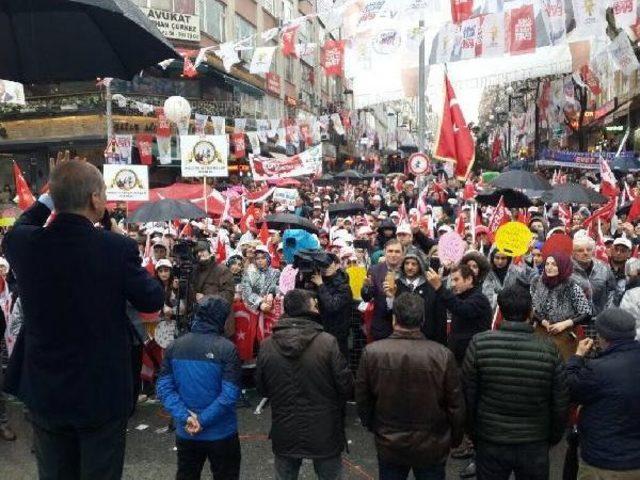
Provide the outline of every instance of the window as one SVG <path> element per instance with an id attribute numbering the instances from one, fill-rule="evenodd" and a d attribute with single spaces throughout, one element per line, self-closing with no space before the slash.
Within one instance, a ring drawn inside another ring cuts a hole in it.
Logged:
<path id="1" fill-rule="evenodd" d="M 287 22 L 292 20 L 293 16 L 293 10 L 294 12 L 292 1 L 290 0 L 283 0 L 283 5 L 282 18 L 284 22 Z"/>
<path id="2" fill-rule="evenodd" d="M 262 4 L 265 10 L 270 13 L 273 17 L 277 18 L 278 16 L 278 6 L 280 2 L 280 0 L 262 0 Z"/>
<path id="3" fill-rule="evenodd" d="M 236 13 L 235 20 L 235 37 L 236 41 L 242 40 L 248 37 L 255 36 L 256 32 L 256 28 L 249 22 L 242 17 Z M 239 55 L 242 60 L 248 63 L 250 62 L 253 54 L 253 48 L 249 50 L 240 51 Z M 244 43 L 244 45 L 253 47 L 255 44 L 255 38 L 251 39 L 253 40 Z"/>
<path id="4" fill-rule="evenodd" d="M 221 42 L 226 41 L 226 30 L 225 26 L 226 22 L 226 6 L 217 0 L 200 0 L 200 16 L 201 30 L 215 39 Z"/>
<path id="5" fill-rule="evenodd" d="M 290 56 L 286 57 L 285 58 L 285 80 L 286 80 L 292 83 L 294 82 L 294 57 Z"/>
<path id="6" fill-rule="evenodd" d="M 133 2 L 142 7 L 158 9 L 162 10 L 191 15 L 195 15 L 195 0 L 133 0 Z"/>

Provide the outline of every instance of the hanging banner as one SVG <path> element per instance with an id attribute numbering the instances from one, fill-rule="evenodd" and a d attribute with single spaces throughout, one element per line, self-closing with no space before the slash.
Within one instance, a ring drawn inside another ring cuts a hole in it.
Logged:
<path id="1" fill-rule="evenodd" d="M 281 80 L 280 76 L 276 73 L 271 72 L 267 72 L 265 76 L 266 84 L 266 88 L 267 92 L 280 97 L 281 84 Z"/>
<path id="2" fill-rule="evenodd" d="M 246 132 L 247 137 L 251 146 L 252 152 L 252 153 L 257 154 L 261 153 L 260 152 L 260 140 L 257 132 Z"/>
<path id="3" fill-rule="evenodd" d="M 461 50 L 460 59 L 462 60 L 476 58 L 476 44 L 478 40 L 481 18 L 479 17 L 475 17 L 463 21 L 461 25 L 462 40 L 461 41 Z"/>
<path id="4" fill-rule="evenodd" d="M 631 45 L 627 34 L 622 30 L 618 35 L 607 47 L 611 57 L 616 67 L 629 77 L 632 74 L 638 69 L 640 65 Z"/>
<path id="5" fill-rule="evenodd" d="M 541 14 L 549 39 L 551 45 L 558 45 L 564 42 L 566 38 L 566 23 L 565 0 L 541 0 Z"/>
<path id="6" fill-rule="evenodd" d="M 146 165 L 151 165 L 153 156 L 152 157 L 153 147 L 153 135 L 149 134 L 140 134 L 136 136 L 136 143 L 138 150 L 141 164 Z"/>
<path id="7" fill-rule="evenodd" d="M 148 167 L 145 165 L 129 165 L 125 166 L 104 164 L 103 169 L 103 175 L 106 186 L 106 195 L 107 201 L 149 201 L 149 188 Z"/>
<path id="8" fill-rule="evenodd" d="M 187 14 L 152 8 L 138 7 L 145 13 L 151 22 L 155 24 L 163 35 L 167 38 L 177 40 L 192 42 L 200 42 L 200 17 L 197 15 Z M 164 5 L 167 2 L 156 2 Z"/>
<path id="9" fill-rule="evenodd" d="M 600 168 L 600 157 L 604 158 L 608 162 L 613 161 L 616 157 L 616 152 L 581 152 L 567 151 L 545 150 L 541 152 L 541 160 L 536 163 L 541 166 L 549 166 L 569 168 L 577 168 L 597 170 Z M 635 161 L 635 152 L 631 151 L 622 151 L 618 157 L 628 161 Z"/>
<path id="10" fill-rule="evenodd" d="M 225 118 L 223 117 L 215 116 L 211 116 L 211 121 L 213 125 L 214 135 L 221 135 L 225 134 Z"/>
<path id="11" fill-rule="evenodd" d="M 296 207 L 296 201 L 299 197 L 298 189 L 278 188 L 274 188 L 273 193 L 272 200 L 285 206 L 290 207 Z"/>
<path id="12" fill-rule="evenodd" d="M 335 40 L 330 40 L 324 43 L 322 50 L 322 65 L 327 76 L 342 76 L 344 71 L 344 41 L 340 40 L 334 41 Z"/>
<path id="13" fill-rule="evenodd" d="M 26 103 L 25 101 L 24 88 L 23 84 L 16 82 L 5 80 L 0 79 L 0 104 L 25 105 Z"/>
<path id="14" fill-rule="evenodd" d="M 611 0 L 611 7 L 615 16 L 616 26 L 619 28 L 631 27 L 637 23 L 637 4 L 636 0 Z"/>
<path id="15" fill-rule="evenodd" d="M 160 164 L 166 165 L 172 163 L 171 141 L 171 137 L 160 136 L 156 136 L 156 140 L 158 148 L 158 159 Z"/>
<path id="16" fill-rule="evenodd" d="M 259 138 L 261 143 L 267 143 L 268 139 L 269 124 L 268 120 L 264 119 L 258 119 L 257 121 L 256 119 L 257 134 Z"/>
<path id="17" fill-rule="evenodd" d="M 469 18 L 470 18 L 473 12 L 474 2 L 473 0 L 451 0 L 451 11 L 452 21 L 455 23 L 460 23 Z"/>
<path id="18" fill-rule="evenodd" d="M 249 69 L 251 74 L 265 74 L 269 72 L 274 54 L 277 47 L 259 47 L 255 49 L 251 60 L 250 69 Z"/>
<path id="19" fill-rule="evenodd" d="M 234 126 L 235 132 L 244 132 L 246 128 L 247 120 L 246 118 L 238 118 L 234 119 Z"/>
<path id="20" fill-rule="evenodd" d="M 275 158 L 269 158 L 251 154 L 249 155 L 249 159 L 252 171 L 254 181 L 261 181 L 276 180 L 280 178 L 287 178 L 305 175 L 313 175 L 322 170 L 322 147 L 319 145 L 299 154 L 289 157 L 283 156 L 279 156 Z"/>
<path id="21" fill-rule="evenodd" d="M 608 2 L 593 0 L 572 0 L 573 11 L 576 25 L 576 30 L 587 35 L 594 35 L 598 36 L 602 34 L 605 23 L 605 12 L 602 5 L 609 3 Z"/>
<path id="22" fill-rule="evenodd" d="M 112 160 L 106 163 L 119 164 L 131 164 L 132 162 L 131 155 L 132 157 L 132 135 L 124 135 L 116 134 L 115 139 L 116 153 L 109 159 Z"/>
<path id="23" fill-rule="evenodd" d="M 228 137 L 225 135 L 213 135 L 203 136 L 189 135 L 180 137 L 181 153 L 181 169 L 183 177 L 228 177 L 228 167 L 229 145 Z"/>
<path id="24" fill-rule="evenodd" d="M 203 114 L 195 113 L 195 134 L 198 135 L 205 135 L 206 124 L 208 120 L 208 116 Z"/>
<path id="25" fill-rule="evenodd" d="M 536 47 L 536 25 L 533 5 L 529 4 L 521 7 L 510 10 L 507 14 L 509 28 L 508 31 L 508 48 L 511 55 L 525 54 L 534 52 Z"/>
<path id="26" fill-rule="evenodd" d="M 234 148 L 234 158 L 239 159 L 244 158 L 246 153 L 245 150 L 246 146 L 245 145 L 244 132 L 237 132 L 232 134 L 231 135 L 231 142 Z"/>
<path id="27" fill-rule="evenodd" d="M 156 135 L 160 137 L 170 137 L 171 133 L 171 128 L 170 123 L 164 114 L 164 110 L 162 108 L 158 108 L 156 113 L 158 120 L 156 127 Z"/>
<path id="28" fill-rule="evenodd" d="M 504 13 L 496 13 L 494 14 L 489 14 L 482 17 L 481 50 L 481 55 L 488 58 L 490 57 L 503 56 L 505 53 L 505 36 Z"/>
<path id="29" fill-rule="evenodd" d="M 296 51 L 297 35 L 300 25 L 294 25 L 284 28 L 282 35 L 282 53 L 285 57 L 290 56 L 296 57 Z"/>

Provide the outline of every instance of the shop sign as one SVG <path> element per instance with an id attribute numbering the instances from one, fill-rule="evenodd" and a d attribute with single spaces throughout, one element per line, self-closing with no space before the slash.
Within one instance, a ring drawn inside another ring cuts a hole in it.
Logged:
<path id="1" fill-rule="evenodd" d="M 149 20 L 157 26 L 160 31 L 166 38 L 171 39 L 193 42 L 200 42 L 200 25 L 199 16 L 141 7 L 142 11 L 148 16 Z"/>
<path id="2" fill-rule="evenodd" d="M 266 80 L 266 88 L 267 92 L 279 96 L 281 88 L 281 79 L 279 75 L 275 73 L 269 72 L 265 74 Z"/>
<path id="3" fill-rule="evenodd" d="M 612 125 L 614 126 L 609 126 L 605 127 L 605 130 L 608 132 L 623 132 L 624 130 L 624 126 L 622 125 Z"/>

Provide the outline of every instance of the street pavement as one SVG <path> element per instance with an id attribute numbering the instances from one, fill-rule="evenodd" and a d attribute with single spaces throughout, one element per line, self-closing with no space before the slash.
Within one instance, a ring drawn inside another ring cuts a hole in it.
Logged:
<path id="1" fill-rule="evenodd" d="M 127 434 L 127 449 L 123 479 L 128 480 L 167 480 L 175 478 L 176 458 L 173 433 L 166 430 L 169 420 L 158 404 L 147 403 L 140 406 L 130 421 Z M 249 393 L 252 408 L 238 408 L 242 455 L 241 480 L 273 480 L 273 457 L 270 443 L 267 437 L 270 424 L 270 411 L 267 406 L 260 416 L 253 413 L 259 399 Z M 37 478 L 35 458 L 30 452 L 31 444 L 31 433 L 29 425 L 24 418 L 22 406 L 14 402 L 9 405 L 9 420 L 19 438 L 14 442 L 0 441 L 0 480 L 31 480 Z M 377 478 L 377 465 L 373 437 L 360 424 L 353 405 L 349 405 L 347 413 L 347 436 L 349 443 L 349 452 L 344 456 L 345 478 L 351 480 L 371 480 Z M 551 456 L 552 465 L 550 480 L 560 480 L 565 446 L 561 445 L 553 449 Z M 466 461 L 450 460 L 447 465 L 447 480 L 459 479 L 459 472 L 466 466 Z M 311 464 L 305 461 L 299 478 L 304 480 L 316 478 Z M 203 478 L 211 478 L 206 465 Z"/>

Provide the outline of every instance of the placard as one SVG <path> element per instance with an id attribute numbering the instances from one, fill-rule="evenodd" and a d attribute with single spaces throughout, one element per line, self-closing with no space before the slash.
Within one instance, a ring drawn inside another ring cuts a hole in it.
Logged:
<path id="1" fill-rule="evenodd" d="M 149 189 L 148 166 L 144 165 L 128 165 L 106 164 L 103 167 L 103 175 L 106 186 L 106 195 L 107 201 L 149 201 Z"/>
<path id="2" fill-rule="evenodd" d="M 463 256 L 467 248 L 467 244 L 459 234 L 455 232 L 449 232 L 440 237 L 438 244 L 438 257 L 443 265 L 453 265 L 459 263 Z"/>
<path id="3" fill-rule="evenodd" d="M 520 222 L 508 222 L 500 227 L 496 233 L 495 242 L 499 252 L 510 257 L 516 257 L 521 256 L 527 253 L 529 249 L 533 235 L 527 226 Z"/>
<path id="4" fill-rule="evenodd" d="M 195 135 L 186 135 L 180 137 L 181 155 L 181 169 L 183 177 L 228 177 L 228 166 L 229 144 L 227 135 L 209 135 L 205 136 Z"/>
<path id="5" fill-rule="evenodd" d="M 9 81 L 0 79 L 0 104 L 4 104 L 25 105 L 25 100 L 24 89 L 23 84 L 16 82 Z"/>
<path id="6" fill-rule="evenodd" d="M 273 194 L 272 200 L 288 207 L 296 207 L 296 201 L 299 197 L 298 189 L 279 188 L 275 188 Z"/>

